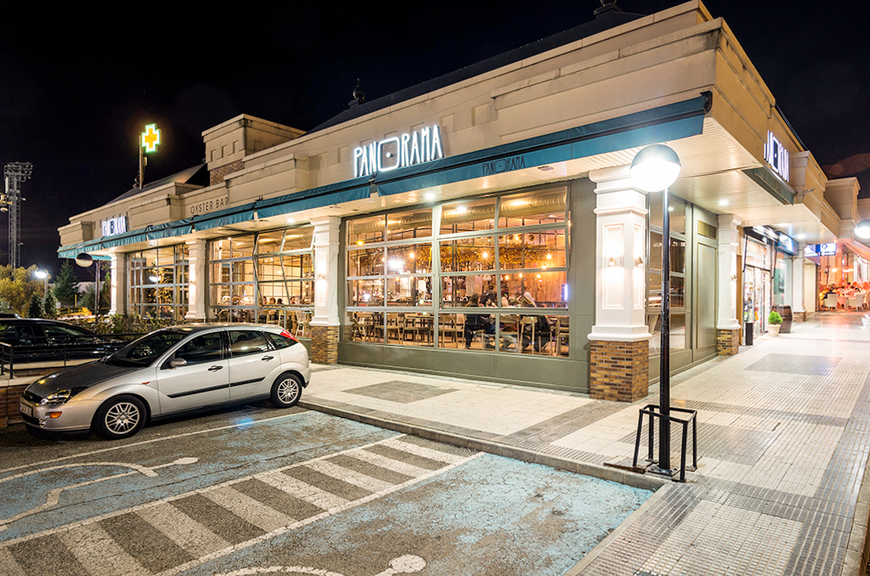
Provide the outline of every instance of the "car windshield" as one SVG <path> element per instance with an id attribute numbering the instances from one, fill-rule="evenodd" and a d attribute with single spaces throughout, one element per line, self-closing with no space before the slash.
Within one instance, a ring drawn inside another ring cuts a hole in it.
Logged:
<path id="1" fill-rule="evenodd" d="M 159 330 L 135 341 L 122 348 L 107 358 L 106 362 L 113 365 L 130 366 L 146 366 L 150 364 L 174 345 L 190 334 L 183 332 L 171 330 Z"/>

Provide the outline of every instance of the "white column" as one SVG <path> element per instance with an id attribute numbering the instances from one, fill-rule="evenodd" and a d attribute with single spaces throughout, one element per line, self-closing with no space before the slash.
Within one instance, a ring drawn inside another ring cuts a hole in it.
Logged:
<path id="1" fill-rule="evenodd" d="M 340 322 L 338 306 L 340 253 L 340 237 L 339 232 L 340 218 L 334 217 L 327 217 L 319 220 L 311 220 L 314 227 L 314 272 L 315 276 L 314 297 L 314 314 L 311 321 L 311 326 L 339 326 Z"/>
<path id="2" fill-rule="evenodd" d="M 638 341 L 651 339 L 645 316 L 645 279 L 647 264 L 644 260 L 647 233 L 646 222 L 645 193 L 632 187 L 628 166 L 591 171 L 589 176 L 596 184 L 596 304 L 595 321 L 589 340 L 608 341 Z"/>
<path id="3" fill-rule="evenodd" d="M 738 298 L 737 273 L 737 262 L 739 251 L 739 227 L 742 222 L 741 218 L 732 214 L 718 215 L 718 280 L 717 284 L 718 294 L 717 329 L 722 330 L 739 330 L 741 326 L 738 316 L 737 304 Z"/>
<path id="4" fill-rule="evenodd" d="M 804 288 L 804 251 L 805 245 L 799 244 L 797 253 L 792 260 L 792 293 L 791 302 L 793 314 L 804 313 L 806 312 L 804 303 L 805 299 Z"/>
<path id="5" fill-rule="evenodd" d="M 111 253 L 110 276 L 111 281 L 110 290 L 110 296 L 111 302 L 109 315 L 124 315 L 127 311 L 126 303 L 127 285 L 127 258 L 125 253 Z"/>
<path id="6" fill-rule="evenodd" d="M 206 295 L 208 287 L 207 280 L 207 242 L 203 239 L 186 242 L 189 253 L 189 276 L 188 297 L 189 307 L 185 319 L 192 321 L 205 321 L 207 317 L 206 304 Z"/>

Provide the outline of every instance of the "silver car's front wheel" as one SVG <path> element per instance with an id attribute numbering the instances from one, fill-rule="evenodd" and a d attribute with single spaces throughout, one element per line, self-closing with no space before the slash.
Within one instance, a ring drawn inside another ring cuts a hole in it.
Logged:
<path id="1" fill-rule="evenodd" d="M 273 405 L 279 408 L 285 408 L 293 406 L 297 403 L 301 395 L 302 385 L 298 376 L 290 373 L 286 373 L 279 376 L 275 381 L 272 387 L 271 396 L 271 401 Z"/>
<path id="2" fill-rule="evenodd" d="M 105 439 L 118 439 L 130 437 L 140 430 L 145 422 L 145 407 L 141 400 L 133 396 L 120 396 L 105 403 L 98 409 L 94 419 L 93 427 L 96 434 Z"/>

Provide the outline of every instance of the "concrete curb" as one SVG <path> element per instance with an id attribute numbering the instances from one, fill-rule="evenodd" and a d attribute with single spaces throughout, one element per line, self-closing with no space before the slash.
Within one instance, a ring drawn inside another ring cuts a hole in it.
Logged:
<path id="1" fill-rule="evenodd" d="M 300 400 L 298 405 L 304 408 L 352 420 L 390 430 L 448 444 L 531 463 L 540 464 L 556 469 L 582 474 L 601 479 L 615 482 L 636 488 L 650 490 L 654 492 L 670 483 L 665 479 L 634 473 L 619 469 L 564 458 L 501 443 L 473 438 L 422 426 L 367 415 L 322 405 L 310 400 Z"/>

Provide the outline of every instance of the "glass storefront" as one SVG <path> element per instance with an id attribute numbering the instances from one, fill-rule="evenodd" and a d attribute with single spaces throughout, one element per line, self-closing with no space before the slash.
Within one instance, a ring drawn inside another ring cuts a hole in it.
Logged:
<path id="1" fill-rule="evenodd" d="M 189 262 L 188 246 L 182 244 L 135 252 L 128 254 L 128 283 L 130 312 L 145 318 L 156 318 L 175 322 L 183 320 L 188 310 Z"/>
<path id="2" fill-rule="evenodd" d="M 744 241 L 743 303 L 744 307 L 743 319 L 745 323 L 752 323 L 754 334 L 758 335 L 767 330 L 767 320 L 772 304 L 772 296 L 771 267 L 773 254 L 772 247 L 764 241 L 750 237 L 747 231 Z"/>
<path id="3" fill-rule="evenodd" d="M 687 246 L 686 226 L 687 216 L 687 206 L 685 202 L 671 194 L 669 198 L 670 236 L 669 251 L 670 303 L 670 349 L 679 350 L 688 348 L 687 331 L 687 313 L 689 304 L 686 294 L 687 270 L 686 266 Z M 649 245 L 647 294 L 647 325 L 653 337 L 649 341 L 651 354 L 659 354 L 661 345 L 661 305 L 663 226 L 662 213 L 662 192 L 649 194 Z"/>
<path id="4" fill-rule="evenodd" d="M 347 285 L 347 341 L 381 344 L 490 351 L 497 353 L 568 356 L 568 239 L 567 186 L 559 185 L 529 191 L 450 202 L 441 205 L 347 220 L 346 225 Z"/>
<path id="5" fill-rule="evenodd" d="M 313 311 L 313 226 L 278 230 L 213 240 L 208 243 L 210 288 L 209 295 L 209 319 L 224 322 L 264 322 L 282 325 L 299 336 L 310 336 L 309 324 Z"/>

